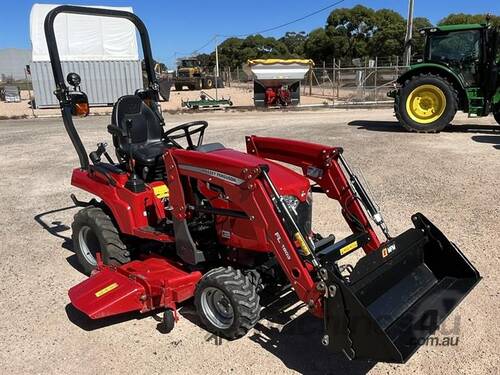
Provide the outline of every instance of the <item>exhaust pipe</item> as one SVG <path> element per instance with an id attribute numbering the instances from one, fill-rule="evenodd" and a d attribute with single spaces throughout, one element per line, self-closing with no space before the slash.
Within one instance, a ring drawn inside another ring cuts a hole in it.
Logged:
<path id="1" fill-rule="evenodd" d="M 370 359 L 384 362 L 405 363 L 425 340 L 438 329 L 440 325 L 453 310 L 481 279 L 479 273 L 455 245 L 446 238 L 424 215 L 417 213 L 411 217 L 415 227 L 390 240 L 375 251 L 368 254 L 357 263 L 348 278 L 342 276 L 339 268 L 333 259 L 329 261 L 327 256 L 323 260 L 328 272 L 328 286 L 334 286 L 337 291 L 334 295 L 325 296 L 325 335 L 322 342 L 335 352 L 343 353 L 350 359 Z"/>

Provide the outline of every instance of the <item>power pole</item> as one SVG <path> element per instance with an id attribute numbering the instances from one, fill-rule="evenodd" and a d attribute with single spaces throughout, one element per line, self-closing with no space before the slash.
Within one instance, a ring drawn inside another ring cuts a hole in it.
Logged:
<path id="1" fill-rule="evenodd" d="M 407 27 L 405 39 L 405 52 L 404 61 L 406 66 L 409 66 L 411 62 L 412 51 L 411 44 L 413 28 L 414 8 L 414 0 L 409 0 L 408 9 Z"/>
<path id="2" fill-rule="evenodd" d="M 216 93 L 215 91 L 216 96 L 216 100 L 218 100 L 218 86 L 219 68 L 218 50 L 218 46 L 217 35 L 215 37 L 215 49 L 216 67 L 216 72 L 215 83 Z"/>

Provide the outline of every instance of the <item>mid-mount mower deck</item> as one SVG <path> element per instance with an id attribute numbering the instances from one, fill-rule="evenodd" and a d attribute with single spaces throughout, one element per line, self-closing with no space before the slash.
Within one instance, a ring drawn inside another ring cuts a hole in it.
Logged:
<path id="1" fill-rule="evenodd" d="M 202 143 L 207 122 L 197 121 L 163 131 L 164 121 L 157 106 L 158 88 L 153 68 L 148 33 L 143 23 L 133 14 L 121 11 L 70 6 L 61 6 L 51 11 L 45 21 L 45 31 L 64 124 L 80 160 L 80 166 L 73 171 L 72 184 L 98 197 L 89 202 L 73 201 L 84 209 L 77 213 L 72 227 L 75 249 L 81 265 L 90 277 L 68 291 L 73 306 L 94 320 L 133 311 L 164 311 L 165 324 L 173 328 L 177 303 L 193 298 L 200 318 L 208 330 L 230 339 L 244 336 L 259 320 L 260 297 L 290 286 L 313 315 L 324 319 L 325 331 L 321 343 L 351 358 L 369 358 L 380 361 L 405 362 L 480 280 L 479 274 L 457 247 L 420 213 L 411 217 L 414 227 L 396 237 L 391 237 L 378 208 L 345 161 L 342 148 L 276 138 L 247 136 L 247 153 L 226 148 L 220 143 Z M 74 73 L 67 75 L 73 91 L 65 85 L 54 33 L 54 19 L 61 13 L 124 18 L 135 24 L 141 36 L 149 88 L 120 98 L 115 105 L 108 130 L 112 135 L 118 161 L 114 162 L 102 144 L 88 156 L 72 121 L 72 114 L 88 114 L 87 96 L 79 90 L 80 77 Z M 339 202 L 344 218 L 354 233 L 337 241 L 334 236 L 323 237 L 311 228 L 313 194 L 323 194 Z M 361 247 L 366 254 L 354 267 L 342 265 L 338 261 Z M 286 167 L 284 163 L 299 167 L 302 174 Z M 379 230 L 386 237 L 382 242 L 376 234 Z"/>

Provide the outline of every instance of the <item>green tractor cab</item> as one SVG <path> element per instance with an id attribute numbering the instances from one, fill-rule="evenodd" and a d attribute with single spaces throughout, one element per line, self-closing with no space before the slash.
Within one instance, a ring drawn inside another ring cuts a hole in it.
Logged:
<path id="1" fill-rule="evenodd" d="M 492 113 L 500 125 L 500 29 L 483 24 L 469 24 L 465 25 L 450 25 L 427 28 L 420 31 L 426 38 L 423 60 L 413 66 L 396 80 L 396 89 L 387 94 L 395 99 L 394 107 L 396 116 L 403 127 L 410 131 L 421 132 L 438 132 L 450 124 L 458 110 L 468 113 L 470 117 L 482 117 Z"/>

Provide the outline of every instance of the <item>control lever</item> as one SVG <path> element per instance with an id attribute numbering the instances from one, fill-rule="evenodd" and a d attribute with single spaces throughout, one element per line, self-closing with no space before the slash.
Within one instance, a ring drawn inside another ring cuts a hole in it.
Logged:
<path id="1" fill-rule="evenodd" d="M 94 165 L 95 165 L 100 162 L 101 162 L 101 156 L 104 155 L 110 164 L 114 164 L 114 163 L 110 156 L 107 152 L 106 149 L 108 145 L 108 144 L 104 142 L 101 142 L 97 144 L 97 150 L 93 152 L 91 152 L 89 156 Z"/>
<path id="2" fill-rule="evenodd" d="M 127 140 L 129 155 L 129 167 L 130 175 L 127 181 L 124 186 L 129 190 L 136 193 L 145 191 L 145 186 L 144 181 L 139 178 L 135 170 L 134 164 L 135 163 L 132 156 L 132 138 L 131 134 L 132 124 L 132 120 L 127 118 L 126 122 Z"/>

